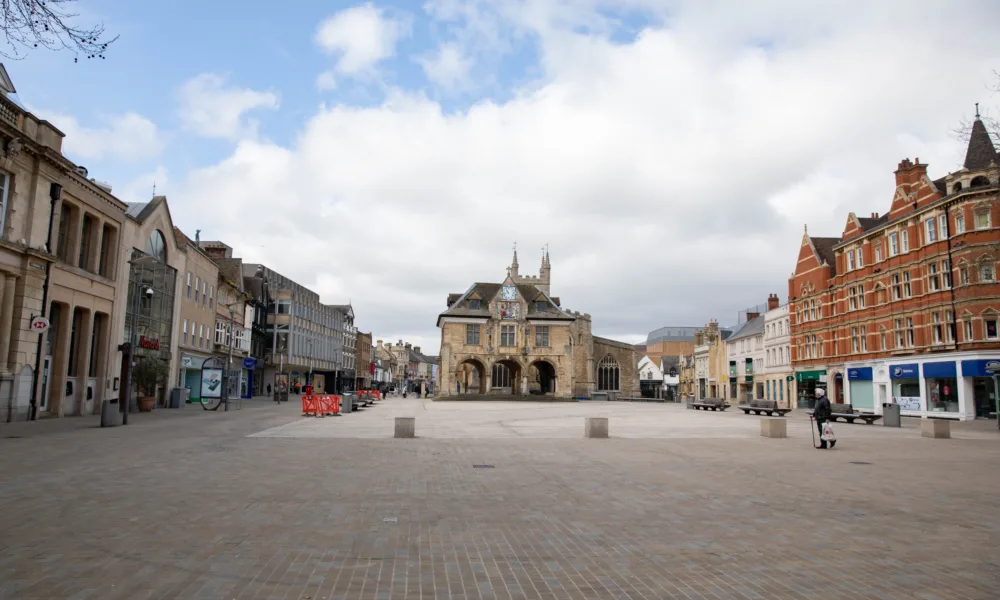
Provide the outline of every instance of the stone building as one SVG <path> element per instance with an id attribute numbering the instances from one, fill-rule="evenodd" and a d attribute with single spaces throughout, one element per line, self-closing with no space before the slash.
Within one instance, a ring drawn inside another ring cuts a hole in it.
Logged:
<path id="1" fill-rule="evenodd" d="M 733 330 L 729 328 L 720 328 L 717 320 L 712 319 L 707 326 L 695 333 L 695 345 L 693 353 L 695 397 L 699 400 L 707 398 L 718 398 L 730 401 L 734 400 L 728 389 L 729 376 L 728 371 L 728 361 L 725 341 L 733 334 Z"/>
<path id="2" fill-rule="evenodd" d="M 761 373 L 763 369 L 765 352 L 764 345 L 764 316 L 754 312 L 747 312 L 746 316 L 747 320 L 742 327 L 726 340 L 726 353 L 728 361 L 728 393 L 725 397 L 733 403 L 741 404 L 756 399 L 764 399 L 764 385 Z"/>
<path id="3" fill-rule="evenodd" d="M 764 316 L 765 329 L 764 336 L 765 359 L 763 373 L 765 389 L 765 399 L 777 402 L 778 406 L 792 408 L 795 403 L 795 385 L 791 362 L 788 304 L 781 305 L 779 297 L 773 293 L 768 299 L 768 310 Z"/>
<path id="4" fill-rule="evenodd" d="M 357 389 L 371 389 L 374 371 L 373 356 L 372 333 L 358 332 L 355 339 L 356 381 Z"/>
<path id="5" fill-rule="evenodd" d="M 592 336 L 590 315 L 563 309 L 559 298 L 550 294 L 551 263 L 547 251 L 543 256 L 539 276 L 521 276 L 516 251 L 503 283 L 475 283 L 463 293 L 449 294 L 446 310 L 439 315 L 436 323 L 441 330 L 441 346 L 438 396 L 501 394 L 590 398 L 595 392 L 639 396 L 638 358 L 632 345 Z"/>
<path id="6" fill-rule="evenodd" d="M 989 362 L 1000 360 L 1000 288 L 995 269 L 1000 251 L 1000 158 L 986 129 L 977 114 L 962 168 L 931 181 L 925 164 L 904 158 L 895 170 L 895 188 L 888 213 L 861 218 L 851 213 L 840 237 L 818 238 L 803 234 L 794 273 L 789 279 L 792 359 L 798 381 L 800 405 L 809 405 L 815 387 L 826 387 L 831 398 L 862 411 L 880 413 L 884 402 L 896 401 L 905 415 L 965 419 L 995 416 L 997 391 L 986 367 Z"/>
<path id="7" fill-rule="evenodd" d="M 199 247 L 199 235 L 196 231 L 195 240 L 191 240 L 179 229 L 175 227 L 174 234 L 179 251 L 185 253 L 185 270 L 180 274 L 181 280 L 178 297 L 181 323 L 178 343 L 180 355 L 177 384 L 187 389 L 190 401 L 201 401 L 201 372 L 203 364 L 213 356 L 216 309 L 215 302 L 218 267 L 206 251 Z"/>

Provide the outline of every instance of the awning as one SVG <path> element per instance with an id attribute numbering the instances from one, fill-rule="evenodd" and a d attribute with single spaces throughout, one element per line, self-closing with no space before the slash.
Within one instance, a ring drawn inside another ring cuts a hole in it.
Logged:
<path id="1" fill-rule="evenodd" d="M 925 378 L 953 378 L 957 377 L 956 363 L 953 361 L 944 362 L 924 363 L 923 366 L 923 374 Z"/>
<path id="2" fill-rule="evenodd" d="M 966 377 L 992 377 L 993 375 L 986 368 L 992 363 L 997 366 L 1000 366 L 1000 360 L 996 359 L 987 359 L 985 360 L 965 360 L 961 362 L 961 367 L 962 375 Z"/>

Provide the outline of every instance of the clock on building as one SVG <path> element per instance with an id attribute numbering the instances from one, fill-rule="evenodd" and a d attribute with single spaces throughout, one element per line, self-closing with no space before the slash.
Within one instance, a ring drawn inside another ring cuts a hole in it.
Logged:
<path id="1" fill-rule="evenodd" d="M 502 286 L 501 291 L 501 300 L 508 301 L 512 301 L 516 299 L 516 295 L 515 286 Z"/>

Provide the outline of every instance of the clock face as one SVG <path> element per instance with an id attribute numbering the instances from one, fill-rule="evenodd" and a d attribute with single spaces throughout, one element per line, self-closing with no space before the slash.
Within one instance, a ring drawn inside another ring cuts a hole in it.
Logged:
<path id="1" fill-rule="evenodd" d="M 514 286 L 503 286 L 501 290 L 501 300 L 508 301 L 512 301 L 516 299 L 516 292 Z"/>

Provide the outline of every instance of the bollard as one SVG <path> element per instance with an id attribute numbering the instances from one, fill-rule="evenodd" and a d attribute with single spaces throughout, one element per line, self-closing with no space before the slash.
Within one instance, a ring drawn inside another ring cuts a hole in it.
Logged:
<path id="1" fill-rule="evenodd" d="M 609 429 L 608 418 L 588 417 L 590 418 L 585 418 L 585 438 L 609 438 Z"/>
<path id="2" fill-rule="evenodd" d="M 786 418 L 778 417 L 764 417 L 760 419 L 760 436 L 770 438 L 787 438 Z"/>
<path id="3" fill-rule="evenodd" d="M 395 420 L 395 427 L 394 438 L 415 438 L 415 418 L 396 417 Z"/>
<path id="4" fill-rule="evenodd" d="M 946 439 L 950 438 L 950 420 L 942 419 L 923 418 L 921 421 L 921 433 L 922 437 L 941 439 Z"/>

